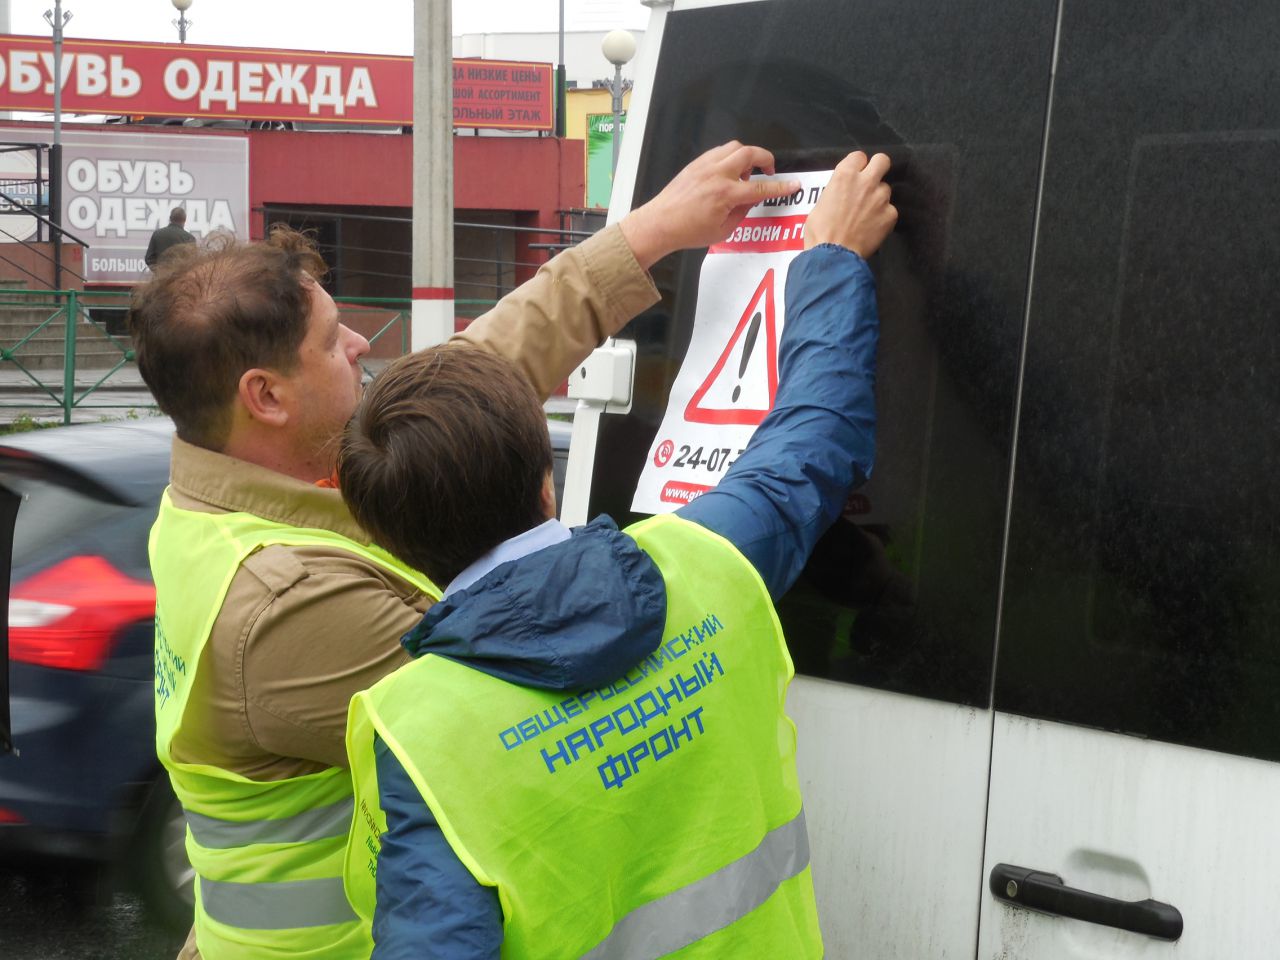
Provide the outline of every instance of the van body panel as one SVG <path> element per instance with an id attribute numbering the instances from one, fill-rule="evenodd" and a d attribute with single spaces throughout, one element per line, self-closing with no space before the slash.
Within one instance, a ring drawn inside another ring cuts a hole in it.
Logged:
<path id="1" fill-rule="evenodd" d="M 1280 832 L 1273 828 L 1276 801 L 1280 796 L 1280 765 L 1052 722 L 996 713 L 985 874 L 1000 862 L 1058 875 L 1070 887 L 1125 901 L 1154 899 L 1180 910 L 1185 930 L 1176 943 L 1091 923 L 1010 907 L 987 894 L 983 896 L 979 959 L 994 960 L 1017 957 L 1074 960 L 1101 958 L 1193 958 L 1197 960 L 1259 960 L 1274 956 L 1280 939 L 1280 919 L 1270 878 L 1280 860 Z"/>
<path id="2" fill-rule="evenodd" d="M 1270 815 L 1280 797 L 1280 446 L 1280 340 L 1274 329 L 1280 295 L 1280 103 L 1280 7 L 1257 0 L 973 2 L 787 0 L 677 2 L 655 9 L 609 219 L 648 199 L 698 152 L 732 137 L 774 149 L 780 172 L 825 169 L 851 149 L 888 151 L 900 223 L 873 261 L 881 316 L 876 467 L 779 608 L 799 676 L 791 690 L 821 918 L 829 956 L 1076 960 L 1128 957 L 1271 958 L 1280 918 L 1266 898 L 1280 850 Z M 580 403 L 566 517 L 611 513 L 622 523 L 690 338 L 702 253 L 671 256 L 652 269 L 663 300 L 621 333 L 637 345 L 631 406 L 625 416 Z M 987 888 L 996 863 L 1059 875 L 1067 885 L 1122 900 L 1156 899 L 1181 910 L 1185 929 L 1176 943 L 1009 906 Z"/>
<path id="3" fill-rule="evenodd" d="M 979 896 L 974 887 L 980 876 L 992 715 L 990 711 L 798 676 L 789 691 L 788 712 L 797 723 L 799 770 L 811 843 L 811 863 L 827 957 L 896 960 L 968 956 L 977 935 Z M 919 864 L 920 869 L 903 869 L 903 864 Z"/>

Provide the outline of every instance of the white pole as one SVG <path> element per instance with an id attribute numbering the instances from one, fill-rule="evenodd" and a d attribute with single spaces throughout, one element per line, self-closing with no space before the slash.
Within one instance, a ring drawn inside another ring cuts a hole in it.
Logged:
<path id="1" fill-rule="evenodd" d="M 455 310 L 453 279 L 453 158 L 451 0 L 415 0 L 414 33 L 413 224 L 412 267 L 413 300 L 410 345 L 415 351 L 447 340 L 453 334 Z"/>

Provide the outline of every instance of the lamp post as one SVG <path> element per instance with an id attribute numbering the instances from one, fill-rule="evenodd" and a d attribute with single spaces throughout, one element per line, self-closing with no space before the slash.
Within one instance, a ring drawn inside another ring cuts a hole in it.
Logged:
<path id="1" fill-rule="evenodd" d="M 627 31 L 619 29 L 609 32 L 604 38 L 602 44 L 602 54 L 616 67 L 612 84 L 613 138 L 612 172 L 616 173 L 621 141 L 622 83 L 622 67 L 634 57 L 636 50 L 636 42 L 632 34 Z"/>
<path id="2" fill-rule="evenodd" d="M 555 115 L 555 137 L 564 138 L 566 134 L 565 112 L 566 106 L 566 74 L 564 61 L 565 57 L 565 13 L 564 0 L 559 0 L 558 53 L 558 60 L 556 70 Z"/>
<path id="3" fill-rule="evenodd" d="M 179 16 L 177 20 L 173 21 L 174 26 L 178 28 L 180 44 L 186 42 L 187 29 L 191 25 L 191 21 L 187 19 L 185 14 L 192 4 L 193 0 L 171 0 L 173 7 L 179 12 Z"/>
<path id="4" fill-rule="evenodd" d="M 62 168 L 61 120 L 62 106 L 62 62 L 63 28 L 72 17 L 71 11 L 62 11 L 62 0 L 54 0 L 54 8 L 44 13 L 44 17 L 52 28 L 53 52 L 53 80 L 54 102 L 53 143 L 50 150 L 49 183 L 50 219 L 55 228 L 52 232 L 54 259 L 54 287 L 59 290 L 61 282 L 61 244 L 62 206 L 61 202 Z"/>

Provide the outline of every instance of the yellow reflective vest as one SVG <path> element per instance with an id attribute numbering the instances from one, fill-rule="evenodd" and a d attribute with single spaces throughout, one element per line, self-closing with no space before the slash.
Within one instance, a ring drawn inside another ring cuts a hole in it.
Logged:
<path id="1" fill-rule="evenodd" d="M 447 658 L 425 655 L 352 699 L 347 743 L 357 801 L 345 872 L 348 897 L 366 926 L 374 914 L 377 859 L 387 820 L 380 807 L 374 744 L 380 737 L 417 787 L 454 852 L 479 883 L 496 888 L 504 916 L 503 958 L 510 960 L 585 958 L 813 958 L 822 953 L 795 757 L 795 730 L 783 707 L 793 670 L 773 605 L 756 570 L 728 541 L 699 526 L 670 515 L 645 520 L 626 531 L 655 562 L 666 582 L 667 616 L 662 643 L 651 655 L 608 687 L 569 695 L 514 685 Z"/>
<path id="2" fill-rule="evenodd" d="M 352 960 L 369 956 L 372 944 L 344 896 L 341 877 L 343 850 L 353 813 L 350 772 L 337 768 L 279 781 L 259 782 L 211 765 L 175 762 L 170 748 L 183 720 L 204 649 L 235 572 L 244 558 L 267 544 L 324 545 L 368 559 L 438 599 L 439 591 L 425 576 L 408 568 L 377 547 L 357 543 L 329 530 L 293 528 L 246 513 L 209 514 L 175 508 L 166 490 L 150 539 L 150 558 L 157 591 L 155 658 L 155 697 L 158 751 L 187 817 L 186 847 L 196 874 L 195 936 L 204 960 L 249 960 L 255 958 L 317 958 Z"/>

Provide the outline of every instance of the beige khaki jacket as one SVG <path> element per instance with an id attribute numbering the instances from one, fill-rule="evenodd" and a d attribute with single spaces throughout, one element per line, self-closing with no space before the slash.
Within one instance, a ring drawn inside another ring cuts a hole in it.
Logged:
<path id="1" fill-rule="evenodd" d="M 182 725 L 172 746 L 175 760 L 211 764 L 256 780 L 284 779 L 346 764 L 344 736 L 349 699 L 408 661 L 398 642 L 430 605 L 430 599 L 396 577 L 358 557 L 329 548 L 272 545 L 248 557 L 234 577 L 209 639 Z M 658 299 L 657 291 L 615 225 L 556 258 L 456 338 L 510 358 L 525 371 L 541 395 L 546 397 L 596 345 Z M 367 542 L 335 490 L 309 485 L 261 467 L 174 439 L 170 493 L 178 508 L 213 512 L 246 511 L 277 522 L 331 530 L 360 542 Z M 201 557 L 189 556 L 179 561 L 199 576 Z"/>

